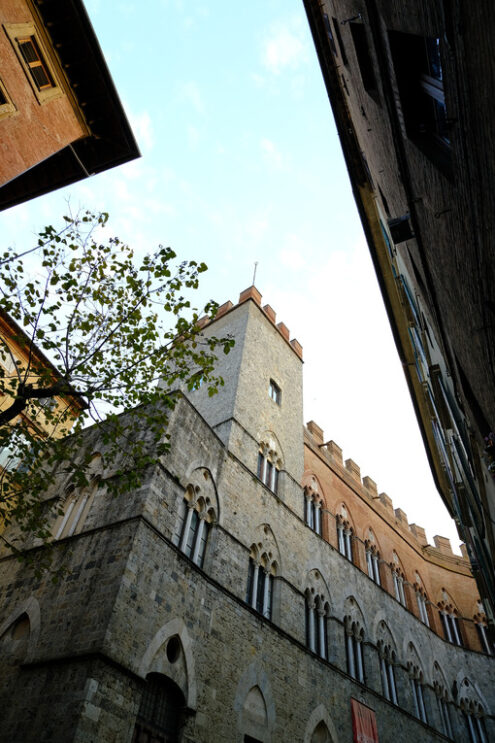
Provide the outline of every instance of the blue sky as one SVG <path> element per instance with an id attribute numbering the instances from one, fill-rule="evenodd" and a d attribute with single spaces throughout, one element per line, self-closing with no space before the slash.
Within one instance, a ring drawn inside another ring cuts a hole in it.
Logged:
<path id="1" fill-rule="evenodd" d="M 435 490 L 352 196 L 331 112 L 301 0 L 256 0 L 235 4 L 220 0 L 148 0 L 144 3 L 86 0 L 86 6 L 143 155 L 142 159 L 4 213 L 2 220 L 4 241 L 24 246 L 39 226 L 56 221 L 68 208 L 91 207 L 110 212 L 110 231 L 144 252 L 160 243 L 172 246 L 181 258 L 205 260 L 210 269 L 203 279 L 197 302 L 237 300 L 239 292 L 251 284 L 254 264 L 258 260 L 256 285 L 303 347 L 305 363 L 305 420 L 314 419 L 361 468 L 415 522 L 426 527 L 430 539 L 438 532 L 458 544 L 455 530 Z"/>

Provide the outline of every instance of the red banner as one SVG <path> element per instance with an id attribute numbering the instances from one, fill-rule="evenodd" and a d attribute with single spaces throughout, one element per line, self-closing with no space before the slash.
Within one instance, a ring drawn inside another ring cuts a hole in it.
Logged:
<path id="1" fill-rule="evenodd" d="M 351 697 L 351 704 L 353 731 L 353 739 L 354 743 L 379 743 L 375 713 L 372 709 Z"/>

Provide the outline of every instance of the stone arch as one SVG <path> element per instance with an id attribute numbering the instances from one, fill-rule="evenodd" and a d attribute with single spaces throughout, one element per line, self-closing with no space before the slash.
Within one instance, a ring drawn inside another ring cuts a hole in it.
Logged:
<path id="1" fill-rule="evenodd" d="M 145 680 L 149 673 L 156 672 L 168 675 L 161 670 L 157 670 L 155 666 L 164 664 L 165 660 L 161 651 L 165 651 L 165 643 L 173 637 L 177 636 L 180 641 L 184 659 L 187 683 L 187 689 L 183 690 L 188 708 L 196 710 L 197 698 L 197 687 L 192 642 L 184 622 L 181 618 L 174 618 L 159 629 L 149 643 L 142 657 L 137 674 Z"/>
<path id="2" fill-rule="evenodd" d="M 366 547 L 370 546 L 374 546 L 377 552 L 382 556 L 382 552 L 378 538 L 375 531 L 369 523 L 363 530 L 362 535 L 362 540 Z"/>
<path id="3" fill-rule="evenodd" d="M 450 699 L 449 686 L 446 676 L 438 661 L 434 660 L 431 666 L 431 670 L 430 671 L 435 693 L 448 701 Z"/>
<path id="4" fill-rule="evenodd" d="M 372 636 L 377 646 L 381 643 L 384 645 L 389 645 L 394 652 L 398 655 L 398 646 L 384 611 L 381 610 L 377 615 L 373 621 Z"/>
<path id="5" fill-rule="evenodd" d="M 463 700 L 469 703 L 476 703 L 482 707 L 484 714 L 488 714 L 490 709 L 485 698 L 478 685 L 471 680 L 466 674 L 465 670 L 460 670 L 457 675 L 455 682 L 458 697 L 457 701 L 460 706 Z"/>
<path id="6" fill-rule="evenodd" d="M 234 700 L 234 710 L 237 714 L 238 726 L 238 740 L 242 741 L 245 734 L 249 735 L 265 743 L 270 743 L 275 726 L 275 704 L 269 680 L 267 675 L 257 662 L 253 662 L 239 679 Z"/>
<path id="7" fill-rule="evenodd" d="M 409 635 L 404 639 L 403 650 L 403 657 L 405 660 L 409 674 L 418 677 L 425 683 L 429 683 L 430 679 L 426 675 L 426 666 L 421 657 L 413 641 Z"/>
<path id="8" fill-rule="evenodd" d="M 268 523 L 261 523 L 255 530 L 254 538 L 251 547 L 259 558 L 266 554 L 270 561 L 271 565 L 275 565 L 276 569 L 275 574 L 279 575 L 281 572 L 281 555 L 277 540 L 272 529 Z"/>
<path id="9" fill-rule="evenodd" d="M 41 615 L 39 602 L 35 597 L 31 596 L 14 609 L 0 626 L 0 638 L 3 637 L 10 627 L 25 613 L 29 619 L 30 631 L 25 660 L 29 661 L 33 660 L 39 638 L 41 625 Z"/>
<path id="10" fill-rule="evenodd" d="M 311 470 L 306 470 L 303 475 L 301 484 L 302 484 L 303 489 L 307 489 L 321 505 L 322 508 L 327 509 L 327 504 L 328 502 L 323 485 L 315 473 Z"/>
<path id="11" fill-rule="evenodd" d="M 352 530 L 353 536 L 356 536 L 357 534 L 355 522 L 352 516 L 351 510 L 345 501 L 339 501 L 336 507 L 336 523 L 343 523 L 345 527 L 350 527 Z"/>
<path id="12" fill-rule="evenodd" d="M 313 711 L 310 716 L 307 723 L 304 734 L 303 743 L 321 743 L 328 743 L 339 743 L 339 738 L 334 724 L 331 718 L 323 704 L 319 704 Z M 314 733 L 323 723 L 328 733 L 327 742 L 323 736 L 320 740 L 318 738 L 314 739 Z"/>
<path id="13" fill-rule="evenodd" d="M 369 634 L 368 623 L 362 610 L 359 603 L 352 594 L 345 599 L 343 608 L 344 610 L 344 622 L 358 623 L 364 631 L 364 639 L 369 638 Z"/>
<path id="14" fill-rule="evenodd" d="M 217 488 L 215 480 L 209 468 L 203 465 L 199 465 L 190 470 L 187 476 L 187 485 L 184 493 L 190 492 L 195 502 L 201 502 L 205 504 L 205 510 L 210 513 L 213 521 L 218 521 L 220 514 L 220 507 Z"/>
<path id="15" fill-rule="evenodd" d="M 284 469 L 285 456 L 280 441 L 274 432 L 269 429 L 259 433 L 258 440 L 260 449 L 262 449 L 269 455 L 273 462 L 280 469 Z"/>
<path id="16" fill-rule="evenodd" d="M 329 611 L 333 610 L 331 596 L 328 585 L 323 576 L 321 571 L 317 568 L 313 568 L 306 573 L 303 582 L 303 590 L 306 594 L 309 589 L 314 596 L 321 596 L 328 605 Z"/>
<path id="17" fill-rule="evenodd" d="M 390 566 L 393 571 L 399 571 L 399 574 L 407 581 L 407 577 L 403 562 L 396 550 L 394 549 L 391 556 Z"/>

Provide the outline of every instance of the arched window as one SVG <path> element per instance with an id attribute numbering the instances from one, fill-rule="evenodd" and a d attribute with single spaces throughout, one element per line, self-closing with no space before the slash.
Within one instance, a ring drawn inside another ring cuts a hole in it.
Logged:
<path id="1" fill-rule="evenodd" d="M 448 698 L 448 694 L 443 683 L 435 679 L 434 684 L 434 689 L 437 699 L 442 729 L 440 730 L 448 737 L 453 739 L 453 735 Z M 440 673 L 438 664 L 435 662 L 434 667 L 435 671 L 439 674 Z"/>
<path id="2" fill-rule="evenodd" d="M 375 538 L 372 530 L 370 528 L 368 532 L 368 537 L 365 541 L 365 545 L 367 568 L 368 576 L 379 585 L 381 584 L 379 565 L 380 561 L 380 555 L 375 542 Z"/>
<path id="3" fill-rule="evenodd" d="M 493 655 L 493 647 L 489 637 L 488 622 L 482 601 L 477 601 L 477 612 L 473 618 L 476 628 L 481 646 L 484 652 L 489 655 Z"/>
<path id="4" fill-rule="evenodd" d="M 426 709 L 424 699 L 424 690 L 423 675 L 420 668 L 412 663 L 408 663 L 408 670 L 413 700 L 414 710 L 415 715 L 422 721 L 426 723 L 428 722 L 426 713 Z"/>
<path id="5" fill-rule="evenodd" d="M 306 590 L 305 608 L 306 624 L 306 643 L 308 648 L 325 660 L 328 659 L 327 620 L 329 612 L 329 606 L 323 595 L 316 595 L 314 588 Z"/>
<path id="6" fill-rule="evenodd" d="M 281 467 L 281 461 L 277 453 L 266 444 L 262 443 L 261 442 L 258 454 L 257 475 L 260 480 L 274 493 L 278 493 L 279 475 Z"/>
<path id="7" fill-rule="evenodd" d="M 339 552 L 352 562 L 353 560 L 353 548 L 352 546 L 353 530 L 347 517 L 347 511 L 344 505 L 341 508 L 341 513 L 336 516 L 337 535 Z"/>
<path id="8" fill-rule="evenodd" d="M 437 604 L 439 611 L 445 638 L 450 643 L 460 646 L 464 646 L 459 623 L 457 610 L 450 601 L 448 595 L 443 588 L 443 600 Z"/>
<path id="9" fill-rule="evenodd" d="M 379 641 L 378 645 L 380 661 L 380 667 L 383 693 L 386 699 L 397 705 L 398 703 L 396 679 L 395 674 L 396 656 L 395 652 L 390 645 L 386 644 L 382 641 Z"/>
<path id="10" fill-rule="evenodd" d="M 394 550 L 393 555 L 393 561 L 390 565 L 392 573 L 394 588 L 394 593 L 396 600 L 400 602 L 403 606 L 407 608 L 407 603 L 404 588 L 404 583 L 405 577 L 400 565 L 400 561 L 396 552 Z"/>
<path id="11" fill-rule="evenodd" d="M 470 742 L 473 743 L 488 743 L 488 739 L 483 717 L 483 709 L 480 704 L 472 701 L 462 700 L 461 705 L 469 736 Z"/>
<path id="12" fill-rule="evenodd" d="M 416 571 L 415 576 L 416 581 L 414 586 L 418 608 L 419 613 L 421 621 L 429 627 L 430 625 L 427 608 L 428 601 L 426 592 L 424 588 L 420 576 Z"/>
<path id="13" fill-rule="evenodd" d="M 68 491 L 67 498 L 65 502 L 63 514 L 55 524 L 55 539 L 59 539 L 72 536 L 72 535 L 81 531 L 92 502 L 97 485 L 96 481 L 76 495 L 73 491 L 73 489 Z"/>
<path id="14" fill-rule="evenodd" d="M 152 673 L 147 676 L 135 725 L 132 743 L 178 743 L 180 728 L 185 707 L 185 699 L 178 686 L 168 678 L 158 673 Z"/>
<path id="15" fill-rule="evenodd" d="M 254 544 L 249 557 L 248 579 L 246 595 L 246 602 L 259 613 L 266 618 L 271 619 L 272 613 L 273 579 L 276 572 L 276 562 L 273 561 L 271 553 L 267 553 Z"/>
<path id="16" fill-rule="evenodd" d="M 344 621 L 346 648 L 347 666 L 347 670 L 350 676 L 363 684 L 365 683 L 365 674 L 363 648 L 364 632 L 358 621 L 353 621 L 351 617 L 347 616 Z"/>
<path id="17" fill-rule="evenodd" d="M 199 488 L 195 488 L 190 485 L 186 490 L 184 498 L 186 511 L 179 545 L 182 552 L 194 562 L 199 568 L 203 566 L 208 534 L 210 526 L 214 519 L 215 514 L 208 497 L 198 496 Z"/>
<path id="18" fill-rule="evenodd" d="M 322 510 L 322 501 L 320 496 L 314 489 L 307 485 L 304 489 L 304 509 L 305 523 L 318 534 L 321 536 L 322 532 L 322 520 L 321 516 Z"/>

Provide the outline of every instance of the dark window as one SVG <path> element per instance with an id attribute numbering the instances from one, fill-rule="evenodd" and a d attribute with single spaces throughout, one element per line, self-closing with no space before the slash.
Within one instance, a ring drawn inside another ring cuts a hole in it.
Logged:
<path id="1" fill-rule="evenodd" d="M 177 743 L 183 710 L 185 707 L 185 701 L 183 695 L 178 686 L 168 679 L 160 674 L 153 673 L 148 675 L 144 689 L 134 730 L 133 743 L 141 743 L 145 741 L 151 743 Z"/>
<path id="2" fill-rule="evenodd" d="M 403 118 L 407 135 L 438 167 L 450 176 L 451 170 L 451 146 L 444 92 L 444 79 L 440 53 L 440 38 L 430 38 L 398 32 L 389 32 L 390 45 L 397 81 Z"/>
<path id="3" fill-rule="evenodd" d="M 332 22 L 334 28 L 335 36 L 337 40 L 343 65 L 347 65 L 348 63 L 344 45 L 342 39 L 339 26 L 337 19 L 333 17 Z"/>
<path id="4" fill-rule="evenodd" d="M 281 390 L 279 386 L 272 380 L 270 380 L 269 389 L 269 395 L 271 399 L 279 405 L 281 404 Z"/>
<path id="5" fill-rule="evenodd" d="M 355 49 L 363 86 L 367 93 L 378 103 L 379 100 L 378 88 L 371 56 L 369 48 L 365 25 L 361 23 L 352 22 L 349 24 L 354 44 Z"/>
<path id="6" fill-rule="evenodd" d="M 28 68 L 34 83 L 39 91 L 49 88 L 54 87 L 54 83 L 49 71 L 48 67 L 42 55 L 35 36 L 24 37 L 17 39 L 18 46 L 24 60 Z"/>

